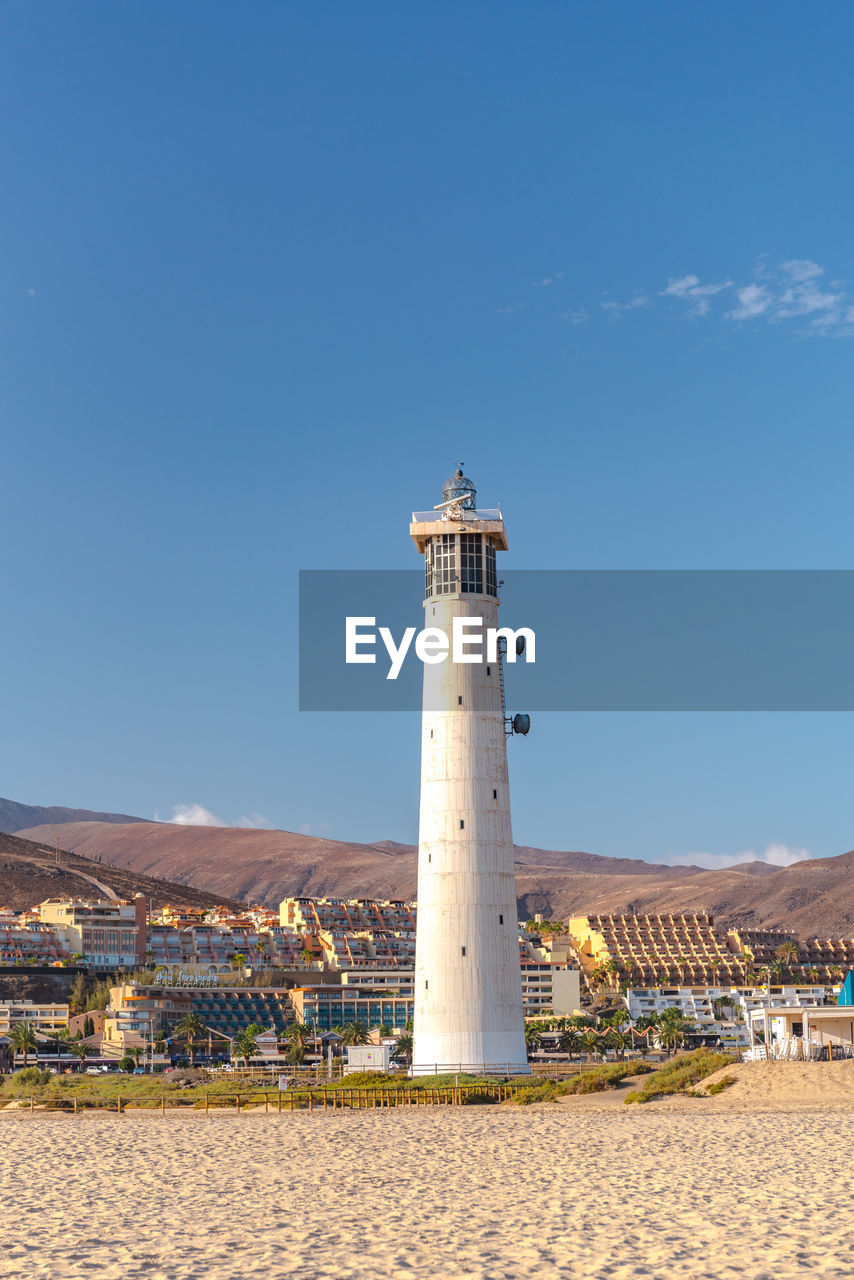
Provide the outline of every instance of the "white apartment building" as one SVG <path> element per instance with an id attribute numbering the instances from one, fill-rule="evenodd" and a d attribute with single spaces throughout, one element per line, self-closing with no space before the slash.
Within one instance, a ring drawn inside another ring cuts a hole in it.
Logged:
<path id="1" fill-rule="evenodd" d="M 35 1002 L 28 999 L 0 1001 L 0 1035 L 8 1035 L 15 1023 L 26 1022 L 31 1023 L 37 1033 L 49 1035 L 68 1025 L 69 1016 L 69 1004 L 45 1002 Z"/>
<path id="2" fill-rule="evenodd" d="M 813 1008 L 823 1005 L 825 1001 L 825 987 L 793 985 L 767 988 L 755 987 L 681 987 L 629 988 L 624 996 L 631 1021 L 675 1007 L 703 1033 L 718 1037 L 724 1045 L 746 1046 L 749 1042 L 746 1017 L 752 1010 L 776 1004 Z M 714 1006 L 716 1001 L 726 1002 L 726 1008 L 720 1011 L 726 1015 L 718 1019 Z"/>

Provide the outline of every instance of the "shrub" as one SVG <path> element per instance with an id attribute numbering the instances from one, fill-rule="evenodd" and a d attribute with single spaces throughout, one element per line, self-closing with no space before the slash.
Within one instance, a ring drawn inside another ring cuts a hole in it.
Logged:
<path id="1" fill-rule="evenodd" d="M 644 1103 L 659 1097 L 690 1091 L 690 1087 L 722 1068 L 735 1062 L 736 1058 L 731 1054 L 700 1049 L 670 1062 L 660 1069 L 652 1073 L 643 1086 L 625 1099 L 625 1103 Z"/>
<path id="2" fill-rule="evenodd" d="M 708 1095 L 714 1095 L 720 1093 L 730 1086 L 735 1083 L 735 1077 L 727 1075 L 719 1080 L 709 1085 L 706 1091 Z"/>
<path id="3" fill-rule="evenodd" d="M 582 1072 L 563 1081 L 548 1080 L 519 1089 L 514 1095 L 514 1101 L 520 1105 L 527 1105 L 534 1102 L 551 1101 L 562 1096 L 600 1092 L 615 1087 L 625 1078 L 652 1073 L 653 1068 L 646 1062 L 631 1062 L 611 1064 L 588 1071 Z"/>
<path id="4" fill-rule="evenodd" d="M 129 1072 L 133 1072 L 135 1065 L 135 1061 L 133 1057 L 128 1054 L 120 1059 L 117 1065 L 120 1071 Z"/>
<path id="5" fill-rule="evenodd" d="M 51 1073 L 47 1070 L 40 1069 L 36 1066 L 21 1069 L 14 1073 L 13 1080 L 16 1084 L 34 1086 L 44 1085 L 50 1082 L 51 1078 Z"/>

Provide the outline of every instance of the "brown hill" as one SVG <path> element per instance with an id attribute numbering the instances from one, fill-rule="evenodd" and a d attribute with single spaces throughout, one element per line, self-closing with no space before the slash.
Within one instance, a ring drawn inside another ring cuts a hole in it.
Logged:
<path id="1" fill-rule="evenodd" d="M 142 893 L 156 905 L 178 902 L 207 907 L 225 901 L 238 908 L 240 904 L 227 896 L 187 887 L 121 867 L 97 862 L 73 852 L 10 835 L 0 834 L 0 905 L 20 910 L 50 898 L 66 897 L 132 899 L 136 893 Z"/>
<path id="2" fill-rule="evenodd" d="M 517 894 L 522 918 L 541 911 L 548 919 L 584 912 L 644 912 L 705 910 L 731 925 L 788 927 L 801 935 L 854 936 L 854 853 L 803 862 L 779 869 L 757 862 L 715 872 L 696 867 L 675 867 L 577 852 L 546 851 L 523 846 L 516 848 Z M 184 885 L 202 887 L 211 894 L 274 905 L 285 895 L 413 897 L 416 885 L 416 859 L 414 847 L 387 841 L 370 844 L 355 844 L 282 831 L 180 826 L 160 823 L 109 824 L 85 822 L 23 831 L 23 836 L 50 844 L 56 836 L 75 851 Z"/>
<path id="3" fill-rule="evenodd" d="M 44 824 L 65 824 L 73 822 L 94 821 L 109 823 L 141 823 L 149 820 L 132 816 L 53 806 L 48 807 L 27 805 L 0 797 L 0 832 L 15 833 L 22 829 Z"/>

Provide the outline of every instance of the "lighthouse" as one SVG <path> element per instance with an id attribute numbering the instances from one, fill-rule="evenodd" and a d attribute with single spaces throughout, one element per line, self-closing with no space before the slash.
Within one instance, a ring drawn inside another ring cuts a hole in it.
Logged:
<path id="1" fill-rule="evenodd" d="M 422 717 L 413 1075 L 446 1070 L 528 1073 L 524 1036 L 517 912 L 506 745 L 510 722 L 506 719 L 503 692 L 502 640 L 493 659 L 473 648 L 467 661 L 444 660 L 424 664 Z M 431 511 L 413 513 L 410 533 L 425 562 L 425 626 L 452 636 L 455 618 L 481 619 L 483 632 L 498 627 L 498 586 L 496 554 L 508 546 L 501 510 L 477 510 L 475 486 L 462 472 L 462 465 L 443 487 L 441 502 Z M 475 636 L 477 624 L 456 623 Z M 514 721 L 526 733 L 527 716 Z"/>

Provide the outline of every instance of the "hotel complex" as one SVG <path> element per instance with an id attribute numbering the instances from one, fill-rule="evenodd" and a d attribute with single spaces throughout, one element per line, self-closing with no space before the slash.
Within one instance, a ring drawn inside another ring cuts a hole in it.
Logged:
<path id="1" fill-rule="evenodd" d="M 232 1038 L 251 1024 L 263 1028 L 258 1050 L 268 1062 L 285 1053 L 287 1030 L 295 1023 L 308 1025 L 316 1036 L 339 1040 L 336 1029 L 359 1023 L 375 1034 L 399 1036 L 418 1022 L 416 957 L 419 913 L 414 902 L 291 897 L 283 900 L 277 913 L 258 906 L 237 917 L 229 908 L 164 907 L 145 920 L 139 898 L 132 903 L 50 902 L 18 915 L 0 911 L 6 950 L 0 970 L 0 1058 L 8 1057 L 8 1038 L 16 1023 L 28 1022 L 46 1046 L 65 1027 L 84 1038 L 90 1056 L 113 1062 L 136 1050 L 163 1053 L 178 1024 L 190 1013 L 199 1017 L 207 1035 L 200 1053 L 227 1056 Z M 709 914 L 593 915 L 572 917 L 568 923 L 513 923 L 514 960 L 520 980 L 518 1016 L 545 1028 L 604 1005 L 624 1004 L 630 1023 L 644 1025 L 668 1008 L 676 1008 L 693 1028 L 693 1042 L 744 1048 L 766 1040 L 785 1045 L 805 1035 L 818 1045 L 848 1046 L 854 1038 L 849 1006 L 854 998 L 850 977 L 840 991 L 854 948 L 852 939 L 799 940 L 782 931 L 722 930 Z M 20 995 L 28 983 L 70 982 L 81 971 L 117 974 L 104 1008 L 78 1015 L 56 994 Z M 116 933 L 127 964 L 104 969 L 106 938 L 88 930 L 104 928 L 112 945 Z M 97 939 L 99 948 L 91 958 L 78 950 L 84 937 Z M 142 966 L 133 959 L 144 951 Z"/>

